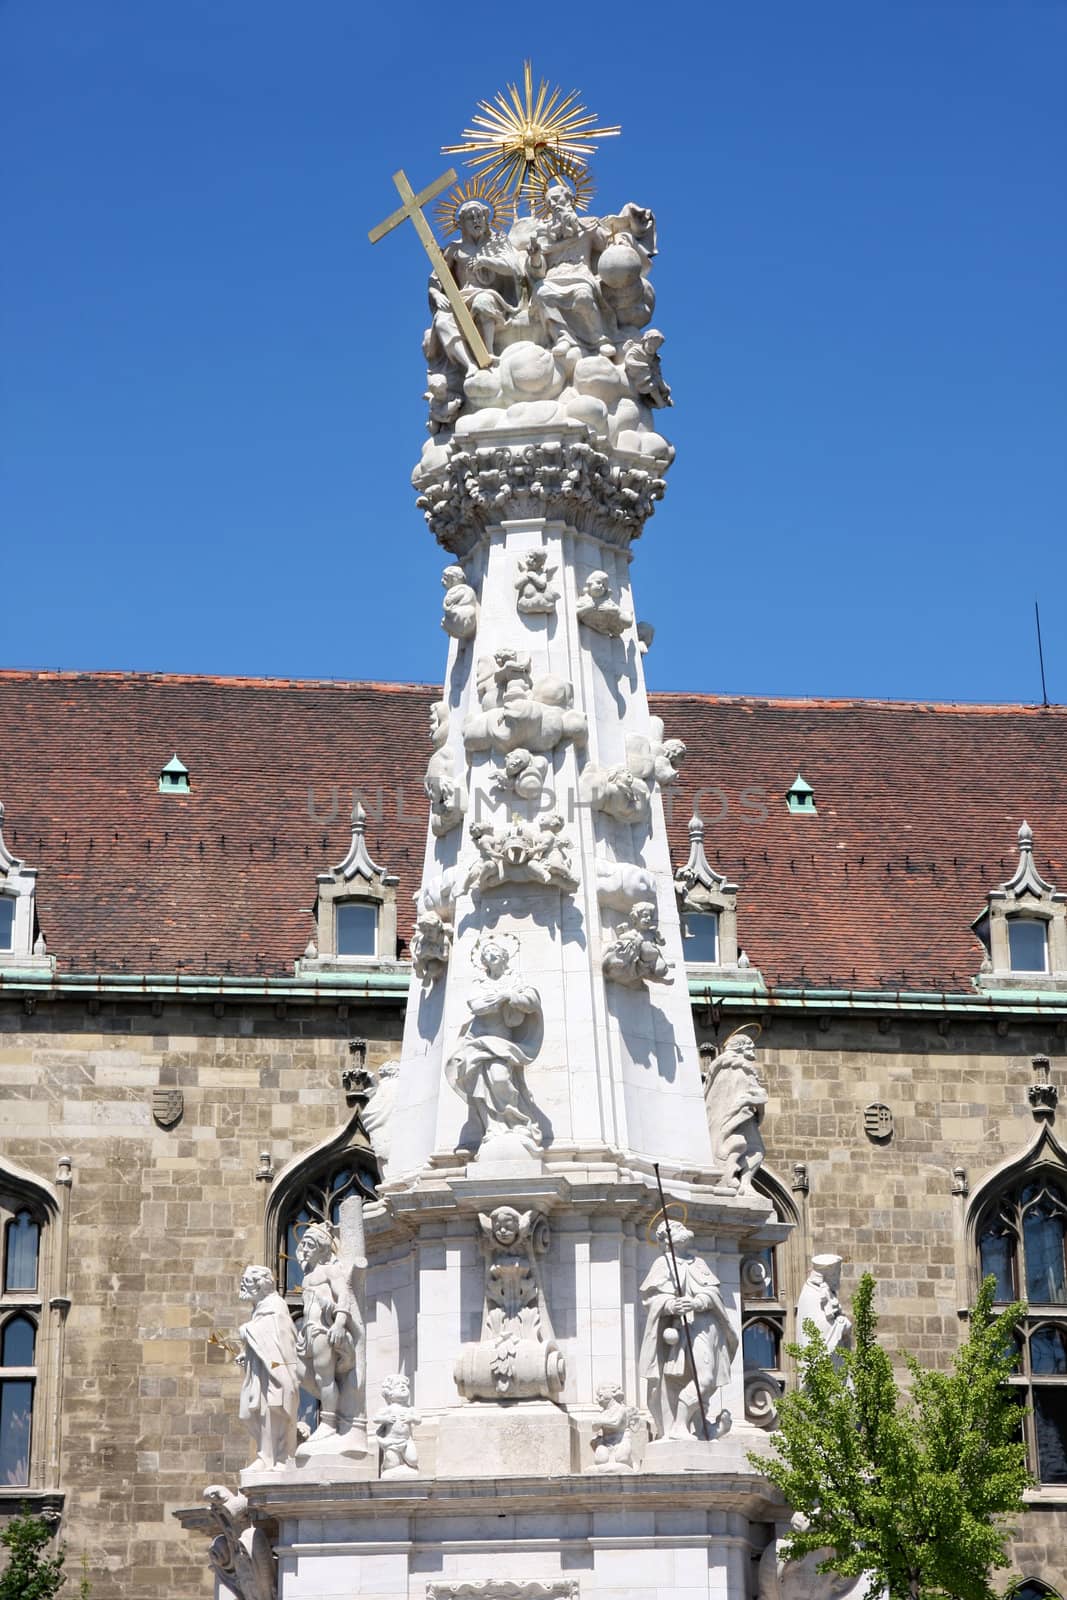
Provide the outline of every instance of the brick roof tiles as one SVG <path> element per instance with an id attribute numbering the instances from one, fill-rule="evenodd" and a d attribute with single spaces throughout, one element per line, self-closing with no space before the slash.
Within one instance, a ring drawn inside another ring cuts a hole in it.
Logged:
<path id="1" fill-rule="evenodd" d="M 345 855 L 354 786 L 368 811 L 367 840 L 373 857 L 400 876 L 400 932 L 406 936 L 424 846 L 428 708 L 440 691 L 430 686 L 97 673 L 67 674 L 0 671 L 0 788 L 8 847 L 38 869 L 38 916 L 62 971 L 289 974 L 313 931 L 314 878 Z M 670 830 L 676 865 L 687 855 L 686 825 L 695 799 L 706 822 L 706 847 L 713 864 L 739 884 L 740 941 L 769 982 L 869 988 L 966 989 L 982 954 L 969 928 L 989 888 L 1011 874 L 1017 829 L 1024 816 L 1035 829 L 1037 865 L 1046 877 L 1067 890 L 1067 709 L 665 694 L 652 697 L 653 708 L 690 748 L 680 781 L 670 793 Z M 191 795 L 158 794 L 158 772 L 176 751 L 190 770 Z M 789 814 L 783 795 L 799 769 L 815 791 L 817 816 Z"/>

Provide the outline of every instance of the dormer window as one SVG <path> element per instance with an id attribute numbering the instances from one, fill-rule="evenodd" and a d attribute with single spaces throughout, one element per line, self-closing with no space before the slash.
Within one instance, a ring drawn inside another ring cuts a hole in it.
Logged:
<path id="1" fill-rule="evenodd" d="M 1013 972 L 1033 972 L 1044 973 L 1048 972 L 1047 924 L 1044 920 L 1031 917 L 1015 917 L 1007 920 L 1010 967 Z"/>
<path id="2" fill-rule="evenodd" d="M 787 807 L 790 813 L 797 814 L 817 814 L 814 790 L 798 770 L 796 778 L 786 793 Z"/>
<path id="3" fill-rule="evenodd" d="M 1028 823 L 1023 822 L 1018 832 L 1019 861 L 1011 877 L 989 893 L 987 906 L 970 926 L 987 951 L 977 982 L 982 986 L 1061 987 L 1067 982 L 1067 896 L 1043 878 L 1034 861 L 1034 834 Z"/>
<path id="4" fill-rule="evenodd" d="M 0 803 L 0 965 L 9 968 L 14 967 L 50 970 L 54 965 L 38 926 L 36 910 L 36 888 L 37 870 L 14 856 L 6 846 L 3 835 L 4 806 Z"/>
<path id="5" fill-rule="evenodd" d="M 179 794 L 187 795 L 191 793 L 189 770 L 175 753 L 169 762 L 160 770 L 158 788 L 160 793 Z"/>
<path id="6" fill-rule="evenodd" d="M 396 958 L 396 886 L 399 880 L 371 859 L 366 842 L 366 812 L 358 801 L 352 813 L 352 833 L 349 851 L 342 862 L 317 878 L 318 894 L 316 909 L 317 935 L 297 965 L 297 973 L 364 965 Z"/>
<path id="7" fill-rule="evenodd" d="M 697 968 L 705 967 L 744 977 L 746 981 L 762 984 L 762 979 L 738 950 L 737 903 L 738 887 L 712 868 L 707 858 L 704 845 L 705 825 L 700 816 L 694 815 L 689 824 L 690 849 L 688 859 L 675 875 L 675 887 L 679 902 L 683 939 L 683 951 L 687 964 Z"/>
<path id="8" fill-rule="evenodd" d="M 354 901 L 337 902 L 335 911 L 336 925 L 336 952 L 338 956 L 377 957 L 378 907 L 370 903 Z"/>

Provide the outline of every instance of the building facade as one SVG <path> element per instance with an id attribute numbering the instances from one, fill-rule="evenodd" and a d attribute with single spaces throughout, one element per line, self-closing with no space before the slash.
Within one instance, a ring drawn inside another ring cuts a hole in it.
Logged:
<path id="1" fill-rule="evenodd" d="M 208 1483 L 234 1481 L 247 1453 L 236 1425 L 235 1283 L 247 1261 L 265 1259 L 284 1280 L 296 1222 L 330 1210 L 345 1185 L 374 1183 L 375 1103 L 405 1089 L 398 1062 L 427 811 L 443 799 L 422 788 L 435 689 L 419 686 L 0 672 L 0 1220 L 4 1222 L 0 1306 L 0 1505 L 45 1510 L 75 1555 L 86 1552 L 96 1600 L 212 1593 L 208 1569 L 172 1516 Z M 651 708 L 688 750 L 666 806 L 697 1033 L 712 1054 L 737 1027 L 754 1028 L 767 1095 L 763 1187 L 791 1232 L 744 1285 L 746 1366 L 753 1372 L 751 1415 L 770 1419 L 809 1257 L 823 1250 L 843 1255 L 845 1293 L 867 1267 L 877 1275 L 883 1333 L 930 1364 L 950 1360 L 981 1273 L 1030 1304 L 1018 1361 L 1035 1486 L 1013 1550 L 1016 1576 L 1067 1594 L 1067 1140 L 1057 1132 L 1057 1099 L 1067 1029 L 1067 714 L 1058 708 L 939 706 L 657 695 Z M 749 1589 L 758 1594 L 758 1550 L 751 1550 Z"/>

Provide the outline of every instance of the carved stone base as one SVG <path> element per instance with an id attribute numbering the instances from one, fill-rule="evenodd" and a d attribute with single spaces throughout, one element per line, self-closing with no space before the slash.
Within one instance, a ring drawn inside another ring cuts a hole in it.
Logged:
<path id="1" fill-rule="evenodd" d="M 437 1446 L 437 1476 L 441 1478 L 534 1476 L 549 1477 L 581 1470 L 579 1430 L 566 1413 L 550 1402 L 521 1402 L 511 1403 L 475 1402 L 441 1415 Z"/>
<path id="2" fill-rule="evenodd" d="M 503 1380 L 499 1369 L 501 1352 L 497 1345 L 489 1342 L 472 1343 L 462 1346 L 455 1367 L 455 1381 L 460 1394 L 467 1400 L 483 1400 L 500 1403 L 502 1382 L 507 1381 L 507 1397 L 513 1401 L 546 1398 L 555 1401 L 562 1392 L 566 1378 L 564 1359 L 554 1341 L 547 1342 L 537 1339 L 505 1340 L 503 1348 L 507 1351 L 507 1378 Z"/>
<path id="3" fill-rule="evenodd" d="M 318 1458 L 350 1460 L 367 1457 L 368 1445 L 365 1423 L 357 1422 L 342 1433 L 333 1432 L 322 1435 L 317 1431 L 297 1447 L 296 1460 L 298 1466 Z"/>

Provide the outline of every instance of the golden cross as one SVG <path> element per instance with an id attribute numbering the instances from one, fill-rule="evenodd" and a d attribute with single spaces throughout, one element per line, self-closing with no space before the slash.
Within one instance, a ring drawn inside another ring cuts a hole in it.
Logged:
<path id="1" fill-rule="evenodd" d="M 372 245 L 406 220 L 411 220 L 428 255 L 453 311 L 462 334 L 478 366 L 484 369 L 490 366 L 491 358 L 472 316 L 421 208 L 450 185 L 457 181 L 457 172 L 450 168 L 444 175 L 416 195 L 402 169 L 393 175 L 393 181 L 404 204 L 370 231 L 368 236 Z"/>

